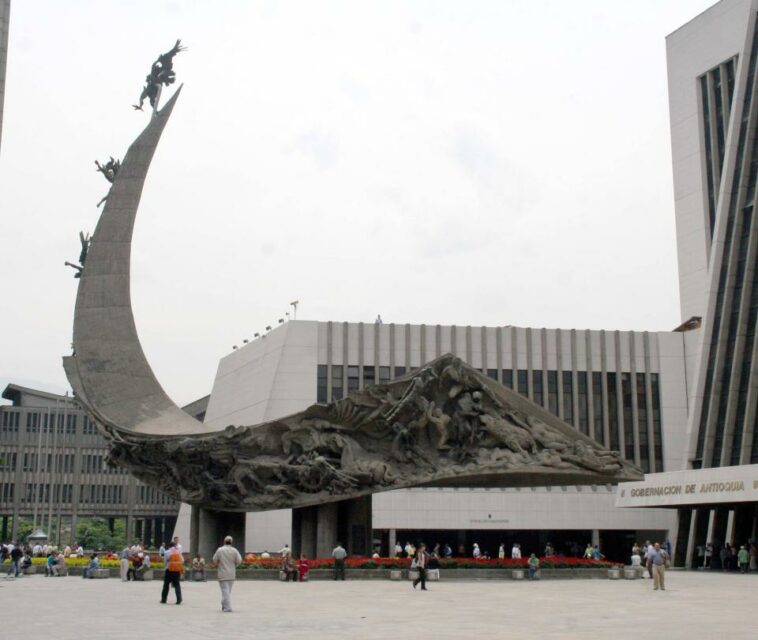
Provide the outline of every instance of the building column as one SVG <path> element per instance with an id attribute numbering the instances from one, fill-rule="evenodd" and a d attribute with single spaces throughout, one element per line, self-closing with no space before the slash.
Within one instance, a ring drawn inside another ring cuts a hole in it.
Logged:
<path id="1" fill-rule="evenodd" d="M 302 507 L 293 509 L 292 516 L 292 549 L 294 554 L 303 554 L 308 558 L 312 558 L 316 557 L 317 547 L 317 507 Z"/>
<path id="2" fill-rule="evenodd" d="M 693 568 L 694 560 L 696 557 L 696 533 L 698 520 L 703 517 L 700 509 L 693 508 L 690 523 L 687 542 L 686 554 L 684 560 L 684 566 L 689 569 Z"/>
<path id="3" fill-rule="evenodd" d="M 144 533 L 144 544 L 145 548 L 150 548 L 154 546 L 153 535 L 153 518 L 145 518 Z"/>
<path id="4" fill-rule="evenodd" d="M 727 517 L 727 522 L 725 534 L 725 538 L 724 542 L 732 543 L 734 539 L 735 525 L 735 509 L 729 509 Z"/>
<path id="5" fill-rule="evenodd" d="M 316 522 L 316 557 L 321 558 L 326 558 L 331 557 L 331 552 L 336 545 L 338 533 L 338 507 L 336 503 L 327 503 L 316 507 L 317 511 Z"/>
<path id="6" fill-rule="evenodd" d="M 389 529 L 388 536 L 388 547 L 389 545 L 388 553 L 388 557 L 392 557 L 394 555 L 394 551 L 397 541 L 397 533 L 396 529 L 392 528 L 393 529 Z"/>
<path id="7" fill-rule="evenodd" d="M 593 547 L 600 544 L 600 533 L 599 529 L 593 529 L 591 533 L 591 543 Z"/>

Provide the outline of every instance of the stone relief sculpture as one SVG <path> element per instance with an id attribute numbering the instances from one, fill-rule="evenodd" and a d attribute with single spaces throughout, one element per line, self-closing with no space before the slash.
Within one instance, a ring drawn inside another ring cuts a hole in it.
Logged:
<path id="1" fill-rule="evenodd" d="M 508 389 L 492 390 L 494 383 L 455 357 L 447 354 L 409 377 L 365 389 L 328 405 L 314 405 L 300 413 L 266 424 L 250 427 L 229 427 L 218 433 L 158 438 L 123 433 L 113 445 L 109 462 L 126 467 L 139 478 L 184 501 L 210 504 L 225 510 L 253 510 L 305 506 L 399 487 L 456 484 L 495 486 L 510 484 L 509 476 L 515 473 L 523 480 L 528 474 L 542 475 L 542 481 L 573 482 L 580 478 L 611 482 L 625 477 L 630 470 L 616 453 L 606 451 L 566 425 L 561 428 L 508 403 Z"/>
<path id="2" fill-rule="evenodd" d="M 150 162 L 181 91 L 181 86 L 160 110 L 155 99 L 153 117 L 120 162 L 114 159 L 97 167 L 112 185 L 92 240 L 82 235 L 78 290 L 74 316 L 73 353 L 62 360 L 76 397 L 111 443 L 109 462 L 127 469 L 144 482 L 194 506 L 227 511 L 251 511 L 317 505 L 404 487 L 427 486 L 513 486 L 604 483 L 642 479 L 641 471 L 522 396 L 492 380 L 452 355 L 445 355 L 400 379 L 372 386 L 325 405 L 313 405 L 299 413 L 257 426 L 231 426 L 213 432 L 177 407 L 160 386 L 141 348 L 131 307 L 129 255 L 136 214 Z M 174 82 L 172 59 L 182 48 L 179 42 L 154 63 L 145 97 L 151 97 L 150 88 Z"/>

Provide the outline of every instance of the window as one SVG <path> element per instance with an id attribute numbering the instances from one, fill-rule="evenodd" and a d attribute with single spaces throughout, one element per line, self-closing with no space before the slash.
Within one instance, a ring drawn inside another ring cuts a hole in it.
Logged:
<path id="1" fill-rule="evenodd" d="M 593 420 L 593 436 L 596 441 L 608 445 L 604 441 L 603 408 L 602 385 L 602 374 L 599 372 L 592 372 Z"/>
<path id="2" fill-rule="evenodd" d="M 395 369 L 395 378 L 398 378 L 404 376 L 406 372 L 406 367 L 402 366 L 396 366 Z"/>
<path id="3" fill-rule="evenodd" d="M 651 376 L 651 389 L 653 433 L 654 442 L 653 447 L 656 469 L 659 472 L 664 471 L 663 460 L 663 455 L 661 425 L 661 415 L 659 389 L 659 374 L 653 373 Z"/>
<path id="4" fill-rule="evenodd" d="M 37 433 L 39 429 L 40 421 L 40 414 L 31 412 L 26 414 L 26 433 Z"/>
<path id="5" fill-rule="evenodd" d="M 336 401 L 341 399 L 344 397 L 343 376 L 343 365 L 332 365 L 331 369 L 332 379 L 332 401 Z"/>
<path id="6" fill-rule="evenodd" d="M 563 371 L 562 374 L 563 398 L 563 420 L 569 424 L 573 424 L 573 377 L 571 371 Z"/>
<path id="7" fill-rule="evenodd" d="M 588 400 L 587 377 L 587 371 L 579 371 L 577 374 L 578 410 L 579 428 L 582 433 L 589 436 L 589 421 Z"/>
<path id="8" fill-rule="evenodd" d="M 644 473 L 650 473 L 650 456 L 651 452 L 649 446 L 647 424 L 647 401 L 645 373 L 636 373 L 636 385 L 638 416 L 638 427 L 640 454 L 641 458 L 640 465 Z"/>
<path id="9" fill-rule="evenodd" d="M 348 366 L 347 371 L 348 393 L 356 391 L 359 389 L 359 366 Z"/>
<path id="10" fill-rule="evenodd" d="M 375 366 L 363 366 L 363 382 L 364 388 L 367 387 L 375 385 Z"/>
<path id="11" fill-rule="evenodd" d="M 512 389 L 513 387 L 513 371 L 510 369 L 503 369 L 502 374 L 503 384 L 508 387 Z"/>
<path id="12" fill-rule="evenodd" d="M 380 366 L 378 368 L 379 376 L 378 380 L 380 384 L 389 382 L 391 379 L 391 368 L 388 366 Z"/>
<path id="13" fill-rule="evenodd" d="M 627 460 L 634 460 L 634 435 L 635 427 L 633 422 L 632 405 L 632 389 L 631 374 L 626 372 L 621 374 L 622 398 L 623 419 L 624 431 L 624 455 Z"/>
<path id="14" fill-rule="evenodd" d="M 317 402 L 323 404 L 327 403 L 327 376 L 328 370 L 327 365 L 317 365 Z"/>
<path id="15" fill-rule="evenodd" d="M 528 370 L 518 370 L 517 372 L 518 392 L 526 397 L 528 394 Z"/>
<path id="16" fill-rule="evenodd" d="M 543 372 L 540 370 L 532 372 L 532 378 L 533 398 L 534 402 L 541 406 L 543 403 Z"/>
<path id="17" fill-rule="evenodd" d="M 17 452 L 0 452 L 0 470 L 13 471 L 17 470 L 16 469 Z"/>
<path id="18" fill-rule="evenodd" d="M 558 404 L 558 372 L 554 370 L 547 372 L 548 386 L 548 410 L 556 416 L 559 414 Z"/>
<path id="19" fill-rule="evenodd" d="M 490 379 L 497 380 L 498 376 L 497 375 L 497 369 L 486 369 L 486 374 Z"/>

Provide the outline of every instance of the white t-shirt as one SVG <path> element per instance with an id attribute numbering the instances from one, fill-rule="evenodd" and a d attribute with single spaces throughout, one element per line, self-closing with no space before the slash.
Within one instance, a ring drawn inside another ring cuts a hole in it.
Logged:
<path id="1" fill-rule="evenodd" d="M 521 554 L 520 547 L 514 546 L 512 549 L 512 558 L 515 559 L 521 559 Z"/>

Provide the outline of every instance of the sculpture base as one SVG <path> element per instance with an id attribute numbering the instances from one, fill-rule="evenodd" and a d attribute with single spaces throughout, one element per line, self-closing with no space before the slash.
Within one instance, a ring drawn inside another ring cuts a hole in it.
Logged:
<path id="1" fill-rule="evenodd" d="M 310 558 L 330 558 L 333 549 L 340 541 L 350 556 L 370 556 L 372 551 L 372 504 L 371 495 L 362 497 L 324 504 L 318 506 L 293 509 L 292 516 L 292 548 L 296 556 L 301 553 Z"/>
<path id="2" fill-rule="evenodd" d="M 224 538 L 229 535 L 233 537 L 233 544 L 240 550 L 244 549 L 245 543 L 245 513 L 217 511 L 202 508 L 192 505 L 191 510 L 190 537 L 190 553 L 193 557 L 200 555 L 209 562 L 217 548 L 223 545 Z"/>

